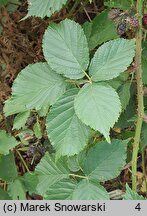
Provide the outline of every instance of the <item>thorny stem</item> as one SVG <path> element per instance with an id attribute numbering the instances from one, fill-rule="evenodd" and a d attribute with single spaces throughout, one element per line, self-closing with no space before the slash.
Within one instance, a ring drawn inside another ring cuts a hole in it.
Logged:
<path id="1" fill-rule="evenodd" d="M 137 90 L 137 95 L 138 107 L 138 111 L 137 109 L 138 114 L 136 126 L 134 141 L 133 147 L 132 164 L 132 190 L 135 191 L 136 191 L 137 185 L 136 177 L 137 171 L 137 159 L 139 147 L 140 139 L 141 132 L 144 114 L 144 108 L 143 95 L 143 91 L 142 72 L 142 62 L 141 58 L 142 52 L 142 39 L 143 35 L 142 30 L 142 26 L 143 8 L 143 4 L 144 0 L 137 0 L 136 7 L 139 20 L 139 26 L 138 30 L 136 34 L 136 54 L 135 58 L 136 68 L 136 72 Z"/>

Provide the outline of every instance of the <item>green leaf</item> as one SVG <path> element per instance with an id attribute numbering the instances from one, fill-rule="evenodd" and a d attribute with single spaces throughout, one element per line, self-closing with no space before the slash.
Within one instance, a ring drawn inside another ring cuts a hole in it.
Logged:
<path id="1" fill-rule="evenodd" d="M 8 193 L 13 200 L 26 200 L 26 192 L 22 183 L 19 179 L 19 178 L 15 180 L 8 185 Z"/>
<path id="2" fill-rule="evenodd" d="M 80 170 L 80 166 L 78 162 L 77 155 L 75 155 L 67 158 L 69 159 L 67 161 L 69 169 L 73 172 L 78 172 Z"/>
<path id="3" fill-rule="evenodd" d="M 16 129 L 18 130 L 24 127 L 26 123 L 28 118 L 29 118 L 30 114 L 30 110 L 28 111 L 27 111 L 20 113 L 15 117 L 13 125 L 13 130 Z"/>
<path id="4" fill-rule="evenodd" d="M 60 181 L 65 178 L 69 178 L 69 171 L 65 163 L 66 162 L 62 160 L 58 160 L 56 163 L 54 158 L 48 155 L 50 154 L 46 153 L 46 155 L 42 158 L 40 162 L 36 167 L 35 172 L 38 176 L 39 182 L 37 188 L 37 192 L 38 190 L 39 194 L 44 195 L 45 193 L 48 189 L 50 187 L 54 184 Z"/>
<path id="5" fill-rule="evenodd" d="M 42 136 L 42 132 L 40 124 L 38 119 L 37 117 L 37 122 L 35 123 L 33 128 L 35 136 L 36 136 L 36 138 L 40 139 Z"/>
<path id="6" fill-rule="evenodd" d="M 131 120 L 134 116 L 135 114 L 136 116 L 136 104 L 133 102 L 136 101 L 136 85 L 133 83 L 132 82 L 130 92 L 131 96 L 129 102 L 129 104 L 127 106 L 125 111 L 121 113 L 120 117 L 118 121 L 115 125 L 114 127 L 118 128 L 122 128 L 122 129 L 126 128 L 130 126 L 132 127 L 132 122 L 129 121 L 130 118 Z"/>
<path id="7" fill-rule="evenodd" d="M 24 186 L 26 191 L 30 193 L 28 194 L 37 193 L 37 190 L 36 190 L 38 183 L 38 176 L 34 173 L 28 173 L 28 172 L 24 174 L 21 178 L 21 180 Z"/>
<path id="8" fill-rule="evenodd" d="M 113 21 L 109 19 L 108 14 L 109 10 L 104 10 L 104 11 L 97 15 L 92 22 L 86 22 L 83 27 L 84 29 L 85 34 L 87 38 L 89 47 L 90 49 L 94 49 L 97 46 L 105 42 L 119 37 L 117 33 L 117 29 Z"/>
<path id="9" fill-rule="evenodd" d="M 133 40 L 128 40 L 124 39 L 120 38 L 122 39 L 117 39 L 107 42 L 100 47 L 96 52 L 91 62 L 89 70 L 93 81 L 102 81 L 112 79 L 116 77 L 121 73 L 124 72 L 131 63 L 135 54 L 135 41 Z"/>
<path id="10" fill-rule="evenodd" d="M 72 195 L 72 199 L 75 200 L 109 200 L 109 196 L 107 192 L 104 187 L 101 186 L 97 181 L 93 180 L 92 181 L 86 180 L 82 180 L 77 186 L 74 191 Z"/>
<path id="11" fill-rule="evenodd" d="M 132 2 L 135 0 L 112 0 L 114 1 L 110 0 L 105 0 L 105 6 L 107 6 L 111 8 L 118 8 L 124 10 L 130 9 L 132 5 Z"/>
<path id="12" fill-rule="evenodd" d="M 6 117 L 7 116 L 17 113 L 32 109 L 40 110 L 43 107 L 48 107 L 53 104 L 55 103 L 58 98 L 65 90 L 65 83 L 64 79 L 53 71 L 51 69 L 48 65 L 47 63 L 35 63 L 37 64 L 29 65 L 24 69 L 22 71 L 17 77 L 13 84 L 12 90 L 12 94 L 11 98 L 7 100 L 4 109 Z"/>
<path id="13" fill-rule="evenodd" d="M 129 105 L 130 95 L 131 97 L 130 92 L 131 83 L 132 82 L 128 81 L 124 83 L 120 88 L 118 92 L 119 97 L 121 102 L 122 107 L 122 111 L 126 110 L 128 103 Z"/>
<path id="14" fill-rule="evenodd" d="M 126 192 L 124 196 L 124 200 L 145 200 L 145 198 L 144 197 L 139 195 L 135 192 L 131 190 L 131 189 L 128 185 L 127 183 L 126 186 Z"/>
<path id="15" fill-rule="evenodd" d="M 57 102 L 52 108 L 48 115 L 46 123 L 47 133 L 52 145 L 55 147 L 56 153 L 56 157 L 58 158 L 65 155 L 70 156 L 77 154 L 87 145 L 89 134 L 90 131 L 88 127 L 80 121 L 75 113 L 74 106 L 74 99 L 78 92 L 78 89 L 71 89 L 66 92 Z"/>
<path id="16" fill-rule="evenodd" d="M 19 144 L 14 137 L 9 134 L 7 134 L 4 130 L 0 130 L 0 154 L 6 155 L 9 154 L 9 150 L 13 149 L 13 148 Z"/>
<path id="17" fill-rule="evenodd" d="M 67 77 L 73 79 L 79 79 L 85 76 L 84 72 L 87 68 L 89 63 L 89 54 L 87 41 L 82 28 L 79 24 L 71 20 L 66 19 L 58 24 L 53 24 L 49 26 L 44 35 L 43 44 L 43 50 L 45 58 L 52 69 L 54 69 L 57 73 L 62 74 Z"/>
<path id="18" fill-rule="evenodd" d="M 62 7 L 62 6 L 66 4 L 67 0 L 42 0 L 44 1 L 36 0 L 28 0 L 29 3 L 28 8 L 28 13 L 26 17 L 25 18 L 25 19 L 30 16 L 35 16 L 43 18 L 46 16 L 49 17 L 57 11 L 59 11 Z"/>
<path id="19" fill-rule="evenodd" d="M 83 160 L 85 159 L 86 153 L 86 148 L 77 155 L 72 156 L 67 158 L 67 161 L 68 167 L 72 172 L 76 172 L 83 169 L 81 168 L 82 166 Z"/>
<path id="20" fill-rule="evenodd" d="M 72 198 L 72 194 L 75 189 L 76 185 L 76 183 L 69 179 L 64 179 L 59 182 L 54 184 L 54 185 L 51 186 L 53 187 L 48 188 L 48 190 L 44 196 L 44 199 L 47 200 L 71 200 Z"/>
<path id="21" fill-rule="evenodd" d="M 6 5 L 9 1 L 10 0 L 0 0 L 0 5 Z"/>
<path id="22" fill-rule="evenodd" d="M 94 129 L 97 130 L 103 134 L 108 142 L 110 142 L 109 131 L 111 127 L 113 127 L 114 123 L 118 120 L 119 114 L 121 110 L 121 106 L 119 98 L 117 94 L 113 88 L 108 85 L 107 85 L 95 83 L 91 84 L 85 84 L 79 92 L 75 99 L 74 106 L 75 104 L 75 111 L 77 115 L 82 122 Z"/>
<path id="23" fill-rule="evenodd" d="M 1 187 L 0 190 L 0 200 L 11 200 L 11 199 L 6 191 L 4 191 Z"/>
<path id="24" fill-rule="evenodd" d="M 110 80 L 108 80 L 104 83 L 110 84 L 109 85 L 116 90 L 118 90 L 128 79 L 129 75 L 127 71 L 122 73 L 119 75 L 119 76 Z"/>
<path id="25" fill-rule="evenodd" d="M 10 155 L 3 156 L 5 155 L 0 155 L 0 178 L 5 181 L 11 181 L 13 180 L 18 176 L 16 168 L 15 161 L 13 153 L 8 154 Z"/>
<path id="26" fill-rule="evenodd" d="M 109 200 L 109 196 L 107 192 L 104 187 L 103 187 L 97 182 L 93 180 L 92 181 L 84 180 L 80 181 L 77 185 L 77 183 L 70 180 L 63 180 L 58 183 L 55 184 L 50 188 L 49 189 L 44 196 L 44 199 L 47 200 Z"/>
<path id="27" fill-rule="evenodd" d="M 90 149 L 84 162 L 84 166 L 83 168 L 84 172 L 88 177 L 90 179 L 96 179 L 101 182 L 113 179 L 119 175 L 123 167 L 124 167 L 127 154 L 126 152 L 127 150 L 127 144 L 129 140 L 123 140 L 125 141 L 119 140 L 112 140 L 112 141 L 111 145 L 104 141 L 98 142 L 95 146 Z"/>

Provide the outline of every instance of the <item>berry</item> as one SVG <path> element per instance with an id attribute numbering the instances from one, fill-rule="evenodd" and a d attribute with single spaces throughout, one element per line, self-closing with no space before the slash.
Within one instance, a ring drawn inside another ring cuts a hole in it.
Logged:
<path id="1" fill-rule="evenodd" d="M 126 22 L 122 22 L 124 23 L 120 23 L 117 28 L 118 34 L 121 35 L 125 34 L 126 30 L 127 27 Z"/>
<path id="2" fill-rule="evenodd" d="M 137 18 L 133 17 L 129 17 L 127 20 L 127 22 L 130 26 L 130 27 L 134 28 L 138 28 L 139 26 L 139 22 Z"/>
<path id="3" fill-rule="evenodd" d="M 143 19 L 144 26 L 145 25 L 147 25 L 147 13 L 145 13 Z"/>

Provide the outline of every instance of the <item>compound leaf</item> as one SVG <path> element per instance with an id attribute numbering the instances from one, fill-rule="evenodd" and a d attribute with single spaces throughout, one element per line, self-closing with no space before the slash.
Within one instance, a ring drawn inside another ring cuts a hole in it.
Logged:
<path id="1" fill-rule="evenodd" d="M 111 127 L 113 127 L 114 123 L 118 120 L 119 114 L 121 110 L 121 106 L 119 98 L 117 94 L 113 88 L 108 85 L 107 85 L 95 83 L 91 84 L 86 84 L 79 92 L 75 99 L 74 105 L 75 107 L 75 111 L 77 115 L 82 122 L 94 129 L 97 130 L 103 134 L 108 142 L 110 142 L 109 131 Z"/>
<path id="2" fill-rule="evenodd" d="M 46 153 L 46 155 L 41 159 L 40 163 L 36 166 L 35 173 L 37 174 L 39 181 L 38 185 L 37 186 L 37 190 L 41 195 L 45 194 L 45 193 L 48 189 L 50 187 L 54 184 L 60 181 L 65 178 L 69 178 L 69 171 L 65 164 L 66 163 L 62 160 L 58 160 L 56 163 L 54 158 L 48 155 L 50 154 Z"/>
<path id="3" fill-rule="evenodd" d="M 83 168 L 84 172 L 89 178 L 90 179 L 96 179 L 101 182 L 105 181 L 110 180 L 118 176 L 120 173 L 125 164 L 127 153 L 126 154 L 127 148 L 127 144 L 129 140 L 123 140 L 125 141 L 119 140 L 112 140 L 112 141 L 111 145 L 104 141 L 98 142 L 95 146 L 90 149 L 85 159 Z"/>
<path id="4" fill-rule="evenodd" d="M 25 18 L 25 19 L 30 16 L 35 16 L 43 18 L 46 16 L 49 17 L 57 11 L 59 11 L 62 7 L 62 6 L 66 4 L 67 0 L 42 0 L 44 1 L 36 0 L 28 0 L 28 13 L 26 17 Z"/>
<path id="5" fill-rule="evenodd" d="M 87 68 L 89 63 L 89 54 L 87 40 L 83 30 L 81 26 L 77 23 L 71 20 L 66 19 L 58 24 L 53 24 L 49 26 L 44 35 L 43 44 L 43 49 L 44 55 L 48 63 L 51 67 L 54 70 L 58 73 L 72 79 L 79 79 L 85 76 L 84 72 Z"/>
<path id="6" fill-rule="evenodd" d="M 52 145 L 55 147 L 56 153 L 57 158 L 58 158 L 65 155 L 70 156 L 77 154 L 84 148 L 88 141 L 89 133 L 89 128 L 84 124 L 80 121 L 75 113 L 74 106 L 74 99 L 78 92 L 78 89 L 71 89 L 66 92 L 57 102 L 52 108 L 48 115 L 46 123 L 47 133 Z"/>
<path id="7" fill-rule="evenodd" d="M 8 116 L 17 113 L 32 109 L 40 110 L 43 107 L 49 107 L 49 105 L 52 105 L 65 90 L 65 82 L 63 78 L 58 74 L 57 74 L 49 67 L 47 63 L 35 63 L 37 64 L 29 65 L 24 69 L 22 71 L 17 77 L 13 84 L 12 90 L 12 94 L 11 98 L 6 101 L 5 108 L 4 107 L 5 115 Z"/>
<path id="8" fill-rule="evenodd" d="M 131 63 L 135 54 L 135 44 L 134 40 L 128 40 L 124 39 L 120 38 L 122 39 L 117 39 L 107 42 L 100 47 L 96 52 L 91 62 L 89 70 L 93 81 L 101 81 L 108 80 L 112 79 L 116 77 L 121 73 L 124 72 Z"/>

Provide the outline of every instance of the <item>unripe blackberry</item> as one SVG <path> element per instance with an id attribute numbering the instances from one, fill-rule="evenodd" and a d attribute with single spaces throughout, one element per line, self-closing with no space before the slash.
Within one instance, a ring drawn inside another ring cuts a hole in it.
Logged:
<path id="1" fill-rule="evenodd" d="M 139 26 L 139 22 L 137 18 L 133 17 L 129 17 L 128 19 L 127 17 L 127 22 L 130 26 L 130 27 L 134 28 L 138 28 Z"/>

